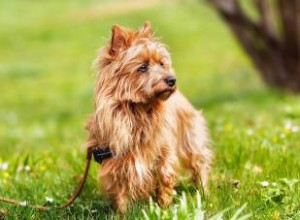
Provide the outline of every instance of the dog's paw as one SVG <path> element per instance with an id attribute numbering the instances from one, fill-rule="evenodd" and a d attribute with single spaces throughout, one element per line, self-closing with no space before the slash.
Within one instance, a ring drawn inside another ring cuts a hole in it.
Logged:
<path id="1" fill-rule="evenodd" d="M 120 200 L 116 200 L 114 204 L 115 211 L 118 213 L 122 214 L 122 215 L 126 213 L 127 211 L 127 203 L 125 199 L 118 199 Z"/>
<path id="2" fill-rule="evenodd" d="M 172 203 L 173 199 L 173 189 L 169 188 L 164 188 L 164 190 L 159 190 L 157 197 L 157 203 L 158 203 L 160 207 L 165 208 L 166 208 Z"/>
<path id="3" fill-rule="evenodd" d="M 164 209 L 168 208 L 171 203 L 172 203 L 173 197 L 168 195 L 164 195 L 166 196 L 160 196 L 157 201 L 157 203 L 160 204 L 158 205 Z"/>
<path id="4" fill-rule="evenodd" d="M 122 215 L 124 215 L 127 211 L 127 206 L 125 205 L 119 205 L 121 206 L 116 206 L 115 209 L 116 212 Z"/>

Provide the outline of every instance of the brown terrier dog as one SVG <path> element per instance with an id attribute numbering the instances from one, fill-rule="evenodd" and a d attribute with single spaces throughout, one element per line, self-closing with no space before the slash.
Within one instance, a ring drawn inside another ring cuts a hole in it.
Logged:
<path id="1" fill-rule="evenodd" d="M 156 39 L 153 35 L 150 24 L 146 22 L 143 28 L 137 31 L 123 28 L 117 25 L 113 26 L 111 42 L 101 50 L 95 62 L 98 74 L 95 89 L 95 111 L 88 122 L 87 128 L 90 134 L 88 145 L 94 147 L 99 146 L 105 149 L 108 145 L 114 156 L 105 160 L 100 168 L 99 175 L 107 196 L 113 200 L 116 210 L 125 213 L 128 203 L 141 198 L 148 198 L 153 192 L 157 193 L 157 201 L 162 207 L 166 207 L 171 203 L 174 186 L 183 173 L 189 175 L 197 186 L 206 186 L 212 155 L 208 147 L 209 141 L 205 121 L 201 113 L 195 110 L 185 97 L 176 88 L 176 79 L 172 68 L 170 55 L 165 46 Z"/>

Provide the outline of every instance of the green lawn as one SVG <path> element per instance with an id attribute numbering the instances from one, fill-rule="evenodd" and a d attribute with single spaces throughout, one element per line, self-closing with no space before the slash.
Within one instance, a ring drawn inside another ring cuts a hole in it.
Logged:
<path id="1" fill-rule="evenodd" d="M 252 213 L 251 219 L 300 219 L 300 104 L 299 97 L 272 90 L 263 85 L 255 71 L 226 28 L 211 8 L 201 1 L 192 0 L 166 4 L 150 4 L 146 7 L 132 10 L 116 2 L 90 0 L 42 1 L 0 0 L 0 196 L 10 197 L 36 204 L 45 204 L 47 197 L 54 198 L 53 204 L 62 203 L 77 184 L 78 176 L 82 173 L 85 160 L 84 144 L 87 137 L 84 127 L 87 117 L 93 110 L 93 86 L 95 82 L 91 64 L 98 50 L 109 38 L 111 26 L 116 23 L 132 27 L 140 27 L 145 20 L 150 20 L 156 32 L 168 46 L 171 51 L 180 89 L 196 107 L 203 110 L 207 118 L 212 138 L 212 147 L 216 156 L 210 183 L 210 195 L 206 198 L 202 198 L 201 208 L 194 189 L 184 184 L 180 185 L 173 205 L 166 211 L 161 210 L 154 205 L 146 202 L 137 204 L 126 214 L 128 219 L 160 218 L 171 219 L 177 210 L 179 219 L 185 219 L 201 209 L 208 216 L 212 216 L 227 208 L 231 208 L 223 214 L 225 219 L 230 218 L 238 209 L 247 204 L 241 215 Z M 9 219 L 110 219 L 116 217 L 109 202 L 102 197 L 97 187 L 97 165 L 93 163 L 88 182 L 81 196 L 73 206 L 62 211 L 39 212 L 34 210 L 0 203 L 0 211 Z"/>

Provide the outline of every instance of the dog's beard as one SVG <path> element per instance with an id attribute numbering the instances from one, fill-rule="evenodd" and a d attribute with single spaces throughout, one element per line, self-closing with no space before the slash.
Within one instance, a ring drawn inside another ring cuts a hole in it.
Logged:
<path id="1" fill-rule="evenodd" d="M 156 94 L 156 97 L 157 99 L 165 101 L 166 100 L 175 92 L 175 89 L 167 89 L 165 90 L 164 90 Z"/>
<path id="2" fill-rule="evenodd" d="M 146 111 L 148 111 L 154 107 L 155 107 L 157 103 L 163 102 L 167 100 L 176 90 L 177 89 L 167 89 L 154 93 L 154 95 L 146 101 L 139 103 L 134 103 L 138 106 L 142 106 Z"/>

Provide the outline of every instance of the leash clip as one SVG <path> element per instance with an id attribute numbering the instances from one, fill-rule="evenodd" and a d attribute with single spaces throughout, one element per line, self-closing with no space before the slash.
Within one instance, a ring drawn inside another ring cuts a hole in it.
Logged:
<path id="1" fill-rule="evenodd" d="M 108 147 L 104 149 L 99 147 L 95 147 L 97 148 L 93 148 L 92 152 L 94 157 L 94 159 L 97 163 L 102 164 L 103 160 L 110 158 L 113 156 L 112 152 Z"/>

